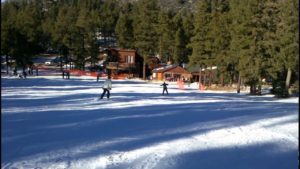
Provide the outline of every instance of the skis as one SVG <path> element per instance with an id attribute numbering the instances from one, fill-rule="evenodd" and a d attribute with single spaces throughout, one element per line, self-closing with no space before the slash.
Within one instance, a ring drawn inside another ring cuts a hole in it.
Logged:
<path id="1" fill-rule="evenodd" d="M 100 97 L 98 97 L 93 100 L 95 101 L 99 101 L 103 100 L 104 101 L 108 101 L 112 99 L 103 98 L 102 100 Z"/>

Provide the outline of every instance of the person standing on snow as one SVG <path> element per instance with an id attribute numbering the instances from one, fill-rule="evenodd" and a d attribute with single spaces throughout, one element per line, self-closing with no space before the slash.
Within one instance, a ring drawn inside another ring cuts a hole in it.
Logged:
<path id="1" fill-rule="evenodd" d="M 112 88 L 112 83 L 110 75 L 109 75 L 107 79 L 105 81 L 102 88 L 103 88 L 103 92 L 101 96 L 101 98 L 102 100 L 104 96 L 107 92 L 107 99 L 109 99 L 110 95 L 110 91 Z"/>
<path id="2" fill-rule="evenodd" d="M 162 95 L 164 95 L 165 90 L 167 95 L 168 95 L 167 84 L 168 86 L 168 84 L 164 82 L 162 85 L 159 86 L 163 86 L 163 91 Z"/>
<path id="3" fill-rule="evenodd" d="M 23 71 L 23 76 L 26 80 L 27 75 L 26 71 Z"/>

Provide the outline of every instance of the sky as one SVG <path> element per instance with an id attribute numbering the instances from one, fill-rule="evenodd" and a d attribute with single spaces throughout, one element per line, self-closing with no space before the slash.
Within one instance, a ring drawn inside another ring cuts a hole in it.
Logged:
<path id="1" fill-rule="evenodd" d="M 146 82 L 139 80 L 113 80 L 113 87 L 110 99 L 99 100 L 98 98 L 102 92 L 101 86 L 105 79 L 96 82 L 96 78 L 71 76 L 70 80 L 63 79 L 59 76 L 30 76 L 26 79 L 20 79 L 12 77 L 1 77 L 1 115 L 2 119 L 1 138 L 1 168 L 5 169 L 12 168 L 56 168 L 79 169 L 83 168 L 92 169 L 122 169 L 126 168 L 137 169 L 216 169 L 223 168 L 238 169 L 242 168 L 261 169 L 267 169 L 298 168 L 298 122 L 299 118 L 298 109 L 298 96 L 287 99 L 278 99 L 271 95 L 251 96 L 244 93 L 238 94 L 234 91 L 199 91 L 196 84 L 186 85 L 184 90 L 178 89 L 177 83 L 169 83 L 169 95 L 162 96 L 161 82 Z"/>

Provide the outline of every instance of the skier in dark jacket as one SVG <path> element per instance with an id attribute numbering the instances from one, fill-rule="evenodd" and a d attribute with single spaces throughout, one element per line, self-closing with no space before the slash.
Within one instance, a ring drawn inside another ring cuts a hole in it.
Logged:
<path id="1" fill-rule="evenodd" d="M 27 75 L 26 71 L 23 71 L 23 76 L 26 80 Z"/>
<path id="2" fill-rule="evenodd" d="M 164 82 L 162 85 L 159 86 L 163 86 L 163 91 L 162 95 L 164 95 L 165 90 L 167 95 L 168 95 L 167 84 L 168 86 L 168 84 Z"/>
<path id="3" fill-rule="evenodd" d="M 99 71 L 97 74 L 97 83 L 99 80 L 101 75 Z"/>

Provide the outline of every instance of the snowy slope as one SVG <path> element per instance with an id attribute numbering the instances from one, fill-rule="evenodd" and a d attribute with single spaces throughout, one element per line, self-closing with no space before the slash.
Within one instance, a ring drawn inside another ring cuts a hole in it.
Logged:
<path id="1" fill-rule="evenodd" d="M 102 91 L 101 86 L 103 79 L 97 83 L 95 79 L 87 78 L 72 78 L 68 80 L 53 76 L 40 76 L 27 79 L 19 79 L 2 77 L 1 88 L 1 114 L 2 118 L 1 153 L 1 168 L 26 168 L 58 169 L 62 168 L 79 169 L 113 168 L 152 169 L 218 169 L 223 168 L 238 169 L 242 168 L 257 169 L 292 169 L 298 167 L 298 98 L 282 99 L 277 99 L 270 95 L 259 97 L 226 92 L 199 91 L 192 85 L 184 90 L 179 90 L 176 83 L 169 84 L 169 96 L 161 96 L 162 88 L 159 83 L 144 82 L 139 80 L 113 80 L 113 87 L 110 100 L 96 100 Z"/>

